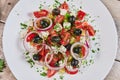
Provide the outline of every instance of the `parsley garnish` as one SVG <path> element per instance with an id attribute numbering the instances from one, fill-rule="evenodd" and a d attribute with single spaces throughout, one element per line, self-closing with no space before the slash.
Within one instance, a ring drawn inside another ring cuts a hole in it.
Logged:
<path id="1" fill-rule="evenodd" d="M 42 76 L 46 76 L 48 74 L 44 72 L 39 74 Z"/>
<path id="2" fill-rule="evenodd" d="M 5 63 L 3 59 L 0 59 L 0 72 L 3 72 L 3 70 L 5 67 Z"/>
<path id="3" fill-rule="evenodd" d="M 21 27 L 21 29 L 26 29 L 27 27 L 27 25 L 23 23 L 20 23 Z"/>

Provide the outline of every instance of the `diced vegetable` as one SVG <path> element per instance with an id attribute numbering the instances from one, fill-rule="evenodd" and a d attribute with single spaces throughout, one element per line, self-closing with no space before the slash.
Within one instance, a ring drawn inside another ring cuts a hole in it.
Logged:
<path id="1" fill-rule="evenodd" d="M 62 25 L 58 23 L 54 26 L 54 30 L 58 32 L 62 30 Z"/>
<path id="2" fill-rule="evenodd" d="M 47 16 L 48 15 L 48 11 L 43 9 L 44 10 L 38 11 L 36 11 L 33 13 L 36 18 L 41 18 L 39 17 Z"/>
<path id="3" fill-rule="evenodd" d="M 79 12 L 78 10 L 77 17 L 77 18 L 81 20 L 85 17 L 86 13 L 80 10 Z"/>
<path id="4" fill-rule="evenodd" d="M 68 30 L 72 29 L 71 28 L 71 23 L 67 22 L 64 22 L 63 25 L 64 28 Z"/>

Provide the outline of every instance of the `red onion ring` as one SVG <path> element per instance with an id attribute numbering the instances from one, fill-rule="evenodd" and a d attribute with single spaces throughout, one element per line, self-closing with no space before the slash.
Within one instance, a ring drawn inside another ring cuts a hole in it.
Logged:
<path id="1" fill-rule="evenodd" d="M 30 49 L 30 45 L 29 45 L 29 42 L 26 42 L 27 37 L 29 36 L 30 34 L 35 33 L 38 34 L 41 37 L 41 35 L 38 32 L 33 31 L 28 33 L 25 37 L 23 41 L 23 45 L 24 45 L 24 47 L 27 51 L 31 53 L 36 53 L 40 51 L 42 47 L 38 50 L 34 48 L 34 49 Z M 42 44 L 36 44 L 36 46 L 35 47 L 37 47 L 38 45 L 42 45 L 44 43 L 44 39 Z M 33 47 L 32 45 L 31 47 Z M 35 49 L 35 50 L 34 49 Z"/>
<path id="2" fill-rule="evenodd" d="M 64 63 L 62 64 L 62 66 L 59 67 L 52 67 L 48 64 L 53 60 L 51 60 L 51 61 L 49 60 L 50 62 L 48 63 L 47 58 L 48 58 L 48 55 L 46 55 L 46 57 L 45 57 L 45 63 L 46 65 L 49 69 L 52 69 L 52 70 L 59 70 L 65 67 L 67 60 L 66 58 L 64 59 Z M 53 54 L 54 55 L 54 54 Z M 52 58 L 51 59 L 52 59 Z"/>
<path id="3" fill-rule="evenodd" d="M 50 18 L 46 17 L 42 17 L 37 19 L 36 19 L 34 23 L 35 27 L 38 31 L 45 31 L 49 30 L 52 26 L 52 20 Z M 46 28 L 42 29 L 37 27 L 36 23 L 38 23 L 36 22 L 43 19 L 46 19 L 50 21 L 50 25 Z"/>
<path id="4" fill-rule="evenodd" d="M 84 43 L 77 42 L 75 43 L 71 46 L 71 51 L 70 49 L 71 54 L 73 57 L 74 58 L 77 60 L 81 60 L 85 59 L 88 55 L 89 50 L 88 49 L 86 46 L 87 45 L 82 44 Z M 84 46 L 86 50 L 85 56 L 81 58 L 76 56 L 79 55 L 75 53 L 74 54 L 73 49 L 76 45 Z"/>

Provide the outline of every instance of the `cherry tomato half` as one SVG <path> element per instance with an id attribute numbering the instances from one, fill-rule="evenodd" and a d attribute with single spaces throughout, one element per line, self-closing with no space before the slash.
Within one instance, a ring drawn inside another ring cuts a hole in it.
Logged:
<path id="1" fill-rule="evenodd" d="M 48 15 L 48 11 L 43 9 L 43 10 L 40 11 L 36 11 L 33 13 L 36 18 L 38 18 L 43 17 Z"/>

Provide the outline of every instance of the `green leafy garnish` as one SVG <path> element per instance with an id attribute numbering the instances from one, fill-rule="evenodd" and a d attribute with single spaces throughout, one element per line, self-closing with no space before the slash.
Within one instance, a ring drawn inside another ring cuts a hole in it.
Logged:
<path id="1" fill-rule="evenodd" d="M 32 59 L 28 59 L 27 61 L 31 66 L 32 68 L 35 63 Z"/>
<path id="2" fill-rule="evenodd" d="M 3 70 L 5 67 L 5 63 L 3 59 L 0 59 L 0 72 L 3 72 Z"/>
<path id="3" fill-rule="evenodd" d="M 23 23 L 20 23 L 21 27 L 21 29 L 26 29 L 27 27 L 27 25 Z"/>
<path id="4" fill-rule="evenodd" d="M 42 3 L 41 5 L 40 3 L 39 9 L 41 10 L 43 7 Z"/>
<path id="5" fill-rule="evenodd" d="M 92 50 L 92 53 L 95 53 L 95 50 Z"/>
<path id="6" fill-rule="evenodd" d="M 61 74 L 60 79 L 63 80 L 64 76 L 62 75 Z"/>
<path id="7" fill-rule="evenodd" d="M 47 76 L 47 73 L 43 72 L 44 73 L 40 73 L 41 76 Z"/>

